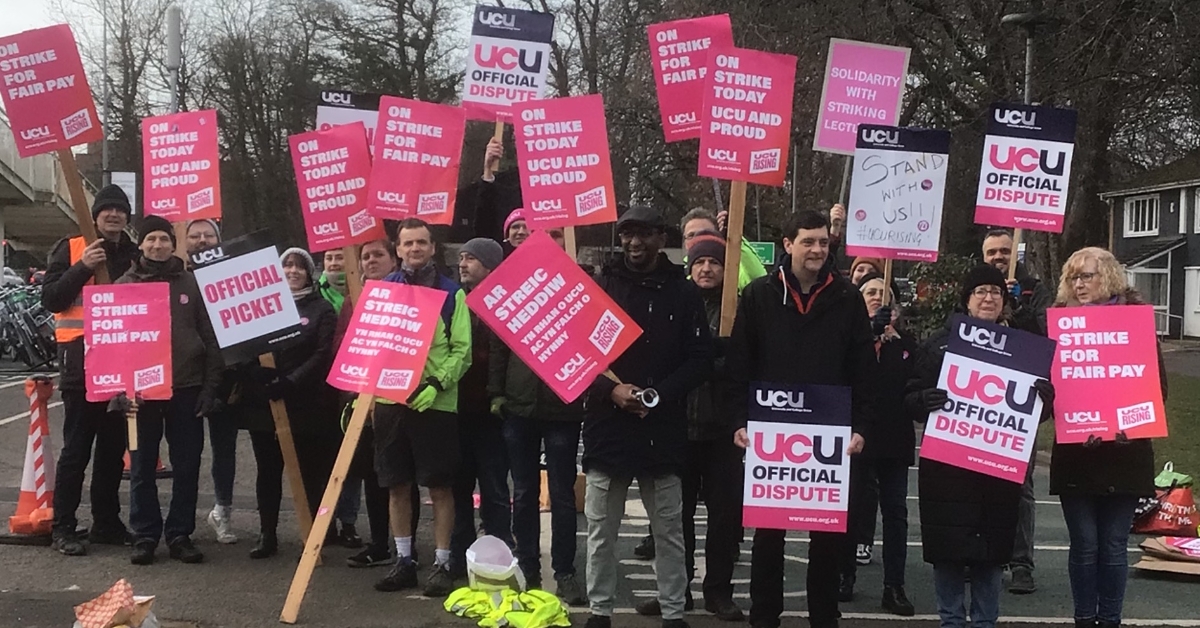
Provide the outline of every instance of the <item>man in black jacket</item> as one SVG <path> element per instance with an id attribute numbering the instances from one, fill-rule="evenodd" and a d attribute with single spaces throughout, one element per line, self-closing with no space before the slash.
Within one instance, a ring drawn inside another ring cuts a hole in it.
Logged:
<path id="1" fill-rule="evenodd" d="M 816 211 L 803 211 L 793 217 L 785 230 L 784 246 L 786 253 L 776 271 L 752 282 L 743 291 L 726 356 L 726 371 L 729 375 L 728 410 L 736 423 L 735 442 L 744 448 L 750 443 L 747 433 L 749 390 L 753 382 L 847 386 L 852 388 L 852 436 L 847 454 L 860 453 L 869 427 L 874 399 L 872 391 L 876 368 L 874 341 L 864 302 L 855 286 L 826 264 L 829 253 L 829 221 Z M 752 559 L 750 624 L 755 627 L 778 628 L 783 607 L 783 558 L 785 531 L 759 528 L 755 533 Z M 807 576 L 809 623 L 815 628 L 828 628 L 838 625 L 838 558 L 848 540 L 846 534 L 811 532 Z"/>
<path id="2" fill-rule="evenodd" d="M 664 628 L 686 628 L 683 616 L 687 584 L 681 516 L 682 498 L 680 477 L 687 445 L 686 395 L 711 374 L 712 343 L 703 303 L 695 286 L 686 280 L 682 269 L 660 252 L 665 243 L 665 224 L 659 211 L 645 206 L 633 206 L 616 223 L 624 255 L 604 268 L 599 284 L 644 332 L 612 365 L 611 371 L 622 384 L 600 376 L 590 389 L 583 429 L 584 452 L 583 465 L 588 480 L 584 511 L 588 520 L 588 557 L 587 584 L 591 613 L 587 628 L 609 628 L 617 584 L 615 544 L 629 486 L 635 477 L 655 536 L 657 551 L 656 574 Z M 653 388 L 660 397 L 657 405 L 643 405 L 641 395 Z"/>
<path id="3" fill-rule="evenodd" d="M 1007 280 L 1007 286 L 1013 297 L 1012 327 L 1040 335 L 1046 335 L 1046 310 L 1054 303 L 1053 289 L 1043 282 L 1029 275 L 1027 268 L 1022 264 L 1013 260 L 1013 240 L 1011 231 L 1004 229 L 993 229 L 988 231 L 983 241 L 982 250 L 985 263 L 996 268 L 1007 276 L 1010 264 L 1016 263 L 1016 278 Z M 1028 466 L 1018 513 L 1018 524 L 1012 559 L 1010 566 L 1011 578 L 1009 592 L 1017 594 L 1028 594 L 1036 591 L 1036 583 L 1033 576 L 1034 567 L 1033 554 L 1036 508 L 1033 483 L 1036 458 L 1036 451 Z"/>
<path id="4" fill-rule="evenodd" d="M 94 199 L 92 214 L 99 238 L 87 245 L 82 236 L 60 240 L 50 255 L 42 291 L 42 306 L 55 314 L 60 374 L 59 386 L 64 406 L 63 448 L 57 463 L 54 499 L 53 548 L 67 556 L 86 555 L 86 546 L 76 533 L 76 512 L 81 500 L 82 485 L 94 441 L 95 449 L 91 488 L 92 525 L 88 537 L 91 543 L 128 545 L 130 535 L 120 517 L 119 491 L 126 443 L 125 426 L 121 416 L 107 413 L 107 403 L 86 401 L 84 364 L 82 291 L 85 285 L 95 283 L 93 273 L 104 263 L 110 281 L 123 276 L 139 253 L 137 246 L 124 231 L 132 209 L 125 194 L 118 186 L 110 185 L 101 190 Z"/>

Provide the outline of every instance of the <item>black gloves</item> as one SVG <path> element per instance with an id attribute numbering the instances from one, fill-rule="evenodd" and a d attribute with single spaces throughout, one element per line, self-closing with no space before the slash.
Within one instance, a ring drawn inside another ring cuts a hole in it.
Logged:
<path id="1" fill-rule="evenodd" d="M 258 384 L 264 386 L 268 385 L 279 377 L 277 368 L 258 366 L 251 369 L 250 376 L 253 381 Z"/>
<path id="2" fill-rule="evenodd" d="M 291 388 L 291 382 L 284 377 L 278 377 L 266 385 L 266 392 L 269 399 L 273 401 L 280 400 L 284 398 Z"/>
<path id="3" fill-rule="evenodd" d="M 918 394 L 920 402 L 920 407 L 926 411 L 931 412 L 942 408 L 948 399 L 948 392 L 937 388 L 932 388 L 919 391 Z"/>
<path id="4" fill-rule="evenodd" d="M 885 332 L 887 326 L 891 324 L 892 316 L 892 308 L 889 306 L 880 306 L 877 310 L 871 321 L 872 331 L 873 335 L 877 337 L 882 336 Z"/>
<path id="5" fill-rule="evenodd" d="M 214 400 L 211 394 L 204 393 L 198 397 L 195 409 L 195 417 L 207 417 L 213 414 L 214 404 Z"/>
<path id="6" fill-rule="evenodd" d="M 1039 421 L 1046 421 L 1053 416 L 1053 406 L 1055 398 L 1055 390 L 1053 384 L 1049 381 L 1045 379 L 1039 379 L 1034 382 L 1033 386 L 1043 402 L 1043 410 Z"/>
<path id="7" fill-rule="evenodd" d="M 1099 446 L 1102 442 L 1102 440 L 1094 434 L 1090 434 L 1088 438 L 1082 445 L 1083 447 L 1088 448 L 1094 448 Z"/>
<path id="8" fill-rule="evenodd" d="M 1131 442 L 1124 431 L 1118 431 L 1115 436 L 1115 443 L 1118 445 L 1127 445 Z"/>

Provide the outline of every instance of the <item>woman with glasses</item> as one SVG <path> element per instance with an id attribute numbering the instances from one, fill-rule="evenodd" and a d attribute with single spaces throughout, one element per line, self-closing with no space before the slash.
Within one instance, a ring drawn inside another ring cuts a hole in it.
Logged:
<path id="1" fill-rule="evenodd" d="M 1050 473 L 1050 493 L 1059 496 L 1070 539 L 1068 572 L 1074 601 L 1075 626 L 1114 628 L 1120 625 L 1128 570 L 1127 545 L 1138 497 L 1154 495 L 1154 454 L 1149 439 L 1129 440 L 1119 431 L 1115 441 L 1102 442 L 1093 434 L 1084 444 L 1054 444 Z M 1120 265 L 1111 252 L 1090 246 L 1074 253 L 1063 266 L 1055 307 L 1126 305 L 1144 304 L 1137 292 L 1129 287 Z M 1167 395 L 1167 384 L 1160 349 L 1159 355 L 1161 384 L 1164 400 Z"/>
<path id="2" fill-rule="evenodd" d="M 923 559 L 933 565 L 936 600 L 942 628 L 962 628 L 968 625 L 965 587 L 968 577 L 971 584 L 970 621 L 973 628 L 994 628 L 998 616 L 1003 568 L 1012 558 L 1022 484 L 923 458 L 919 462 L 919 502 Z M 937 386 L 951 330 L 947 328 L 932 335 L 919 350 L 914 368 L 915 378 L 909 385 L 905 405 L 914 420 L 924 423 L 931 412 L 941 409 L 948 399 L 948 393 Z M 1007 287 L 1004 274 L 993 266 L 979 265 L 968 271 L 961 283 L 960 309 L 970 317 L 991 323 L 1005 324 Z M 1046 408 L 1041 419 L 1048 418 L 1054 390 L 1048 381 L 1040 380 L 1034 385 Z"/>

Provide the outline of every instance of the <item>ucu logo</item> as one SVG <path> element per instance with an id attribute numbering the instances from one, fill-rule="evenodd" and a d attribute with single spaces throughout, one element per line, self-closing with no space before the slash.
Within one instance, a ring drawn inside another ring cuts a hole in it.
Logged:
<path id="1" fill-rule="evenodd" d="M 882 129 L 870 129 L 864 128 L 861 133 L 861 137 L 865 142 L 872 143 L 899 144 L 899 135 L 898 131 L 886 131 Z"/>
<path id="2" fill-rule="evenodd" d="M 763 390 L 760 389 L 756 391 L 756 401 L 760 406 L 772 408 L 782 408 L 786 407 L 795 408 L 804 408 L 804 392 L 798 392 L 779 391 Z"/>
<path id="3" fill-rule="evenodd" d="M 336 223 L 326 223 L 315 226 L 313 230 L 315 235 L 332 235 L 340 232 L 340 226 Z"/>
<path id="4" fill-rule="evenodd" d="M 405 203 L 405 195 L 396 192 L 388 191 L 381 191 L 377 191 L 377 200 L 381 202 L 401 204 Z"/>
<path id="5" fill-rule="evenodd" d="M 1016 170 L 1026 173 L 1032 172 L 1040 168 L 1044 172 L 1050 175 L 1063 175 L 1065 163 L 1065 152 L 1057 152 L 1057 163 L 1053 165 L 1049 164 L 1050 155 L 1048 150 L 1037 150 L 1027 147 L 1020 148 L 1009 146 L 1007 150 L 1007 155 L 1003 160 L 999 156 L 999 149 L 998 145 L 992 145 L 989 154 L 989 161 L 994 167 L 1004 170 Z"/>
<path id="6" fill-rule="evenodd" d="M 174 197 L 169 199 L 158 199 L 151 202 L 152 209 L 160 210 L 165 209 L 172 209 L 176 207 L 176 203 Z"/>
<path id="7" fill-rule="evenodd" d="M 984 328 L 981 328 L 971 325 L 969 332 L 966 323 L 961 323 L 959 330 L 960 338 L 980 347 L 987 347 L 989 346 L 998 350 L 1003 350 L 1006 344 L 1007 336 L 1002 334 L 996 334 Z"/>
<path id="8" fill-rule="evenodd" d="M 322 100 L 327 103 L 334 104 L 351 105 L 351 98 L 350 94 L 342 92 L 322 92 Z"/>
<path id="9" fill-rule="evenodd" d="M 1036 112 L 1031 111 L 1009 110 L 996 109 L 994 116 L 996 121 L 1002 124 L 1017 126 L 1032 126 L 1035 124 Z"/>
<path id="10" fill-rule="evenodd" d="M 94 385 L 118 385 L 122 383 L 122 377 L 118 374 L 105 374 L 101 375 L 95 375 L 91 378 Z"/>
<path id="11" fill-rule="evenodd" d="M 480 23 L 487 26 L 494 27 L 515 28 L 515 15 L 499 13 L 487 11 L 480 11 L 478 18 Z"/>
<path id="12" fill-rule="evenodd" d="M 191 256 L 193 263 L 199 265 L 217 260 L 224 257 L 222 246 L 216 246 L 216 247 L 193 253 Z"/>
<path id="13" fill-rule="evenodd" d="M 1069 424 L 1078 424 L 1101 423 L 1102 419 L 1099 411 L 1079 411 L 1066 413 L 1065 412 L 1064 421 Z"/>
<path id="14" fill-rule="evenodd" d="M 552 211 L 563 210 L 561 199 L 544 199 L 532 203 L 532 211 L 537 212 Z"/>
<path id="15" fill-rule="evenodd" d="M 843 454 L 843 437 L 836 437 L 832 439 L 832 451 L 825 453 L 824 440 L 819 434 L 812 437 L 804 434 L 795 434 L 787 435 L 779 433 L 775 434 L 773 447 L 772 451 L 767 451 L 761 432 L 755 432 L 753 440 L 753 447 L 759 458 L 764 461 L 777 463 L 781 462 L 786 458 L 791 463 L 802 464 L 814 458 L 820 463 L 827 465 L 841 465 Z"/>
<path id="16" fill-rule="evenodd" d="M 947 384 L 950 393 L 969 399 L 977 399 L 988 405 L 994 405 L 1004 401 L 1012 410 L 1026 414 L 1031 414 L 1036 397 L 1036 391 L 1032 386 L 1028 387 L 1025 400 L 1018 402 L 1015 398 L 1016 389 L 1018 385 L 1016 381 L 1007 381 L 996 375 L 984 375 L 972 369 L 964 386 L 960 384 L 959 367 L 955 364 L 951 364 L 948 371 Z"/>
<path id="17" fill-rule="evenodd" d="M 519 65 L 522 70 L 529 73 L 541 73 L 543 59 L 541 50 L 536 52 L 532 62 L 526 56 L 532 52 L 524 49 L 519 51 L 511 47 L 499 47 L 489 44 L 486 56 L 484 54 L 484 45 L 477 45 L 475 51 L 475 61 L 482 68 L 499 68 L 505 70 L 512 70 Z"/>
<path id="18" fill-rule="evenodd" d="M 585 365 L 586 361 L 584 357 L 578 351 L 560 370 L 555 376 L 558 381 L 562 382 L 566 381 Z"/>
<path id="19" fill-rule="evenodd" d="M 674 125 L 693 124 L 697 122 L 697 120 L 695 112 L 689 112 L 685 113 L 671 114 L 668 119 L 669 123 Z"/>
<path id="20" fill-rule="evenodd" d="M 51 135 L 49 126 L 43 126 L 37 128 L 21 130 L 20 134 L 22 139 L 27 140 L 31 140 L 47 138 Z"/>
<path id="21" fill-rule="evenodd" d="M 709 148 L 707 152 L 708 158 L 716 161 L 731 162 L 737 162 L 737 152 L 726 149 L 719 149 Z"/>
<path id="22" fill-rule="evenodd" d="M 339 366 L 341 374 L 349 375 L 353 377 L 359 377 L 364 378 L 368 376 L 368 370 L 366 367 L 347 364 L 343 364 Z"/>

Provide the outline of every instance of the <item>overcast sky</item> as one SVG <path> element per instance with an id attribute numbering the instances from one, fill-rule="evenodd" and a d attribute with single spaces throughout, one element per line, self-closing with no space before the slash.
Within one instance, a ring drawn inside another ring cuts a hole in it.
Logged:
<path id="1" fill-rule="evenodd" d="M 31 29 L 50 25 L 54 23 L 49 16 L 49 0 L 0 0 L 0 13 L 3 17 L 0 21 L 0 37 Z"/>

